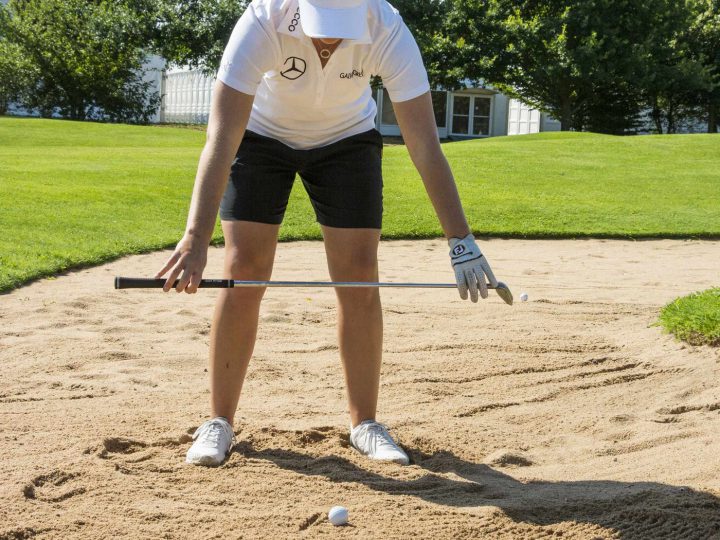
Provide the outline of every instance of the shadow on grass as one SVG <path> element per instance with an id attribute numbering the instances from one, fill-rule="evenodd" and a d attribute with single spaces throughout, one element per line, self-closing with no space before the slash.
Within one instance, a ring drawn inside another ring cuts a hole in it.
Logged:
<path id="1" fill-rule="evenodd" d="M 720 538 L 720 499 L 712 494 L 685 487 L 652 482 L 584 481 L 536 481 L 522 482 L 487 465 L 470 462 L 446 451 L 427 454 L 417 449 L 405 447 L 412 464 L 428 472 L 420 478 L 408 481 L 384 476 L 361 468 L 344 458 L 333 456 L 317 457 L 289 450 L 272 448 L 255 451 L 249 442 L 240 442 L 234 450 L 248 457 L 268 460 L 280 467 L 303 475 L 324 477 L 334 482 L 357 483 L 384 493 L 413 496 L 429 502 L 450 507 L 499 507 L 508 518 L 517 523 L 545 526 L 566 522 L 589 523 L 614 531 L 618 538 L 629 539 L 668 538 Z M 442 475 L 453 473 L 456 479 Z"/>

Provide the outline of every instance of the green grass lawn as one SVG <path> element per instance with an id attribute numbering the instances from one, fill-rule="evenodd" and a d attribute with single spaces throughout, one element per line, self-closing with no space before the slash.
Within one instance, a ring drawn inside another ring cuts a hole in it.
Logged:
<path id="1" fill-rule="evenodd" d="M 720 346 L 720 288 L 714 288 L 674 300 L 663 308 L 660 315 L 660 324 L 669 332 L 673 334 L 679 339 L 683 340 L 693 345 L 707 345 Z"/>
<path id="2" fill-rule="evenodd" d="M 197 161 L 205 139 L 202 131 L 162 127 L 148 127 L 0 117 L 0 292 L 35 278 L 129 254 L 173 245 L 183 233 Z M 546 133 L 519 137 L 506 137 L 446 144 L 444 149 L 454 170 L 471 226 L 477 235 L 513 237 L 720 237 L 720 135 L 616 137 L 584 133 Z M 402 145 L 385 148 L 385 211 L 384 234 L 386 238 L 433 237 L 442 234 L 419 178 Z M 319 238 L 319 230 L 306 197 L 298 181 L 281 233 L 282 240 Z M 214 240 L 221 241 L 219 227 Z"/>

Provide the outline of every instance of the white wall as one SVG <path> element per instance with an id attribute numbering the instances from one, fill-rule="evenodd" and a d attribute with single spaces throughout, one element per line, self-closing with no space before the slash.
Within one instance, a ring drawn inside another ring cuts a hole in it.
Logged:
<path id="1" fill-rule="evenodd" d="M 165 123 L 192 123 L 203 124 L 208 122 L 214 78 L 204 76 L 198 71 L 193 71 L 182 69 L 172 69 L 165 73 L 163 84 L 163 98 L 159 121 Z"/>
<path id="2" fill-rule="evenodd" d="M 507 135 L 520 135 L 534 133 L 540 132 L 540 111 L 533 109 L 529 106 L 521 101 L 516 99 L 510 99 L 508 103 L 508 122 Z"/>
<path id="3" fill-rule="evenodd" d="M 155 55 L 151 55 L 146 60 L 142 68 L 145 72 L 143 79 L 145 81 L 153 83 L 149 89 L 150 92 L 157 92 L 161 98 L 163 95 L 163 78 L 167 63 L 162 57 Z M 150 123 L 155 123 L 160 122 L 162 106 L 159 106 L 154 116 L 150 118 Z"/>
<path id="4" fill-rule="evenodd" d="M 518 99 L 510 99 L 508 102 L 508 128 L 507 135 L 518 135 L 550 131 L 560 131 L 561 126 L 559 121 L 547 114 L 532 108 Z"/>
<path id="5" fill-rule="evenodd" d="M 556 131 L 561 131 L 561 125 L 560 121 L 545 113 L 541 113 L 541 131 L 545 132 Z"/>
<path id="6" fill-rule="evenodd" d="M 493 96 L 491 112 L 491 129 L 490 136 L 502 136 L 507 135 L 508 125 L 508 96 L 498 93 Z"/>

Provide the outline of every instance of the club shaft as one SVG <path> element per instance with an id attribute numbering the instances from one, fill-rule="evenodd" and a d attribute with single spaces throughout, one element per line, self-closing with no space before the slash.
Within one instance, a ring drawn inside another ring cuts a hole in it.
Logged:
<path id="1" fill-rule="evenodd" d="M 313 288 L 317 287 L 366 288 L 423 288 L 454 289 L 458 286 L 454 283 L 404 283 L 382 282 L 328 282 L 306 281 L 255 281 L 202 279 L 199 288 L 229 288 L 252 287 L 302 287 Z M 144 288 L 162 288 L 167 280 L 161 278 L 159 279 L 115 277 L 115 289 Z M 173 288 L 177 286 L 177 280 L 173 283 Z M 496 288 L 488 284 L 489 289 Z"/>
<path id="2" fill-rule="evenodd" d="M 403 283 L 381 282 L 306 282 L 284 281 L 259 281 L 255 282 L 249 281 L 235 281 L 233 287 L 315 287 L 374 288 L 457 288 L 457 285 L 452 283 Z"/>

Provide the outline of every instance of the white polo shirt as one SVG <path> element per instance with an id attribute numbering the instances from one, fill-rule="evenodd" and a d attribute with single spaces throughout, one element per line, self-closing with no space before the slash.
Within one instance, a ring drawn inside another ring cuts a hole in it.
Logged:
<path id="1" fill-rule="evenodd" d="M 375 127 L 376 106 L 369 84 L 371 75 L 380 75 L 392 101 L 399 102 L 414 98 L 430 90 L 428 79 L 417 44 L 396 9 L 384 0 L 368 0 L 368 28 L 365 36 L 358 40 L 343 40 L 323 68 L 311 38 L 303 34 L 297 0 L 253 0 L 238 22 L 227 45 L 217 77 L 220 81 L 241 92 L 256 96 L 247 128 L 260 134 L 277 139 L 295 149 L 306 149 L 324 146 L 349 136 L 367 131 Z"/>

